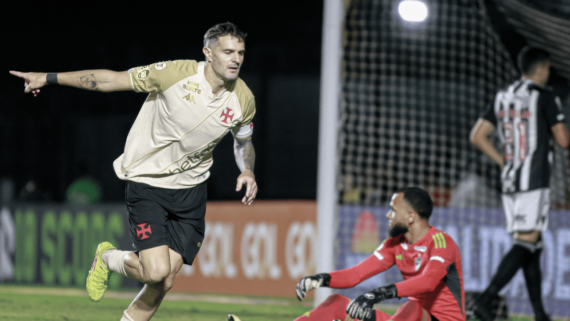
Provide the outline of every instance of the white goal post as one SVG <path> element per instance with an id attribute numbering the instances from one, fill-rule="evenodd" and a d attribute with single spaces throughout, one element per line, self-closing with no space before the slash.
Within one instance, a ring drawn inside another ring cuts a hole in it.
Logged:
<path id="1" fill-rule="evenodd" d="M 321 72 L 320 106 L 318 165 L 317 201 L 318 209 L 317 219 L 318 239 L 317 272 L 329 272 L 334 270 L 334 238 L 336 230 L 337 193 L 338 155 L 338 141 L 339 111 L 341 84 L 342 34 L 343 34 L 344 0 L 324 0 L 323 34 Z M 329 288 L 321 288 L 316 291 L 315 298 L 315 306 L 323 302 L 333 291 Z"/>

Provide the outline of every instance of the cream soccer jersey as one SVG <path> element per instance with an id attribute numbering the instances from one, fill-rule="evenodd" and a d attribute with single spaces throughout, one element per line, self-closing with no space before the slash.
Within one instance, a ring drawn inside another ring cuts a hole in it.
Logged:
<path id="1" fill-rule="evenodd" d="M 148 184 L 157 187 L 174 189 L 189 188 L 206 180 L 210 175 L 209 170 L 213 163 L 212 153 L 214 148 L 227 133 L 232 131 L 235 137 L 246 138 L 251 135 L 253 126 L 251 122 L 255 112 L 254 96 L 244 82 L 239 78 L 215 97 L 212 88 L 205 78 L 204 71 L 206 63 L 189 60 L 176 60 L 129 69 L 130 84 L 134 91 L 149 93 L 128 135 L 123 155 L 114 161 L 114 169 L 119 178 Z"/>

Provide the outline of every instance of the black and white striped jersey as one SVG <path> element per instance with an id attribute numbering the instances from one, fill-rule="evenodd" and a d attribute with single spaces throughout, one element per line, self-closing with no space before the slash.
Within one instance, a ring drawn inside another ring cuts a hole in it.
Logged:
<path id="1" fill-rule="evenodd" d="M 504 167 L 501 174 L 502 188 L 503 193 L 512 193 L 549 187 L 550 167 L 552 160 L 552 152 L 551 127 L 564 120 L 560 99 L 555 95 L 550 87 L 541 86 L 530 80 L 519 80 L 497 93 L 493 102 L 490 103 L 483 118 L 491 122 L 497 128 L 500 139 L 504 148 Z"/>

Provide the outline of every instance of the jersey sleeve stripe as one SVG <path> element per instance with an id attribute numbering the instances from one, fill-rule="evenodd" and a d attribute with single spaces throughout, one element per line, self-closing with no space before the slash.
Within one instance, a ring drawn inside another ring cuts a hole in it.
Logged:
<path id="1" fill-rule="evenodd" d="M 432 258 L 431 256 L 429 260 L 431 261 L 432 260 L 440 261 L 441 263 L 445 263 L 445 261 L 442 257 L 438 256 L 433 256 Z"/>
<path id="2" fill-rule="evenodd" d="M 439 233 L 440 238 L 442 242 L 443 248 L 446 248 L 446 241 L 444 235 L 443 237 L 443 233 Z"/>
<path id="3" fill-rule="evenodd" d="M 384 258 L 380 253 L 375 251 L 374 254 L 379 260 L 383 260 Z"/>
<path id="4" fill-rule="evenodd" d="M 432 236 L 433 240 L 434 240 L 435 248 L 436 249 L 437 249 L 441 247 L 440 244 L 439 240 L 437 236 L 439 235 L 436 234 Z"/>

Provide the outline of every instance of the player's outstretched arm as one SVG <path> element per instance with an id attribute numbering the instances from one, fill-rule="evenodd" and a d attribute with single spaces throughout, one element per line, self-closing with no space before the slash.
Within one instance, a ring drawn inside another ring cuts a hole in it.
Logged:
<path id="1" fill-rule="evenodd" d="M 39 89 L 47 85 L 53 85 L 58 84 L 88 90 L 104 92 L 121 91 L 132 90 L 129 81 L 129 76 L 127 71 L 119 72 L 108 70 L 86 70 L 82 71 L 59 73 L 39 73 L 31 72 L 27 73 L 16 71 L 10 71 L 11 75 L 24 79 L 25 93 L 32 93 L 37 96 Z"/>
<path id="2" fill-rule="evenodd" d="M 240 191 L 243 185 L 246 184 L 246 193 L 242 200 L 243 203 L 247 205 L 251 205 L 255 198 L 258 190 L 258 188 L 253 171 L 255 163 L 255 151 L 253 146 L 251 137 L 243 139 L 235 137 L 234 144 L 234 152 L 237 165 L 242 172 L 237 181 L 236 191 Z"/>
<path id="3" fill-rule="evenodd" d="M 488 137 L 490 133 L 494 130 L 494 125 L 486 119 L 479 118 L 477 122 L 474 126 L 470 134 L 470 142 L 478 147 L 481 151 L 492 159 L 496 163 L 502 168 L 504 164 L 503 158 L 501 155 L 492 144 Z"/>

